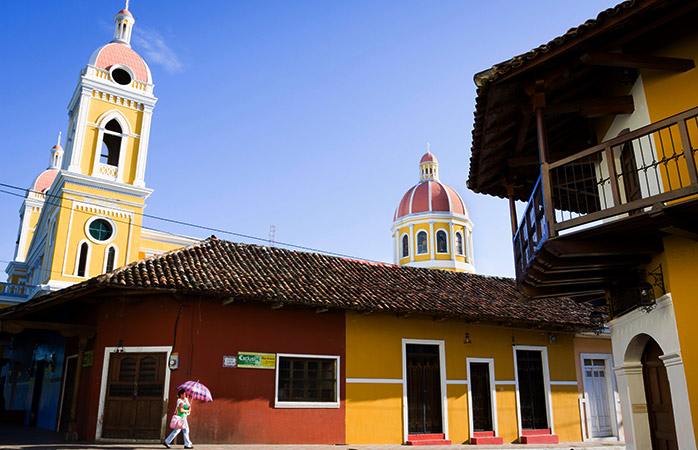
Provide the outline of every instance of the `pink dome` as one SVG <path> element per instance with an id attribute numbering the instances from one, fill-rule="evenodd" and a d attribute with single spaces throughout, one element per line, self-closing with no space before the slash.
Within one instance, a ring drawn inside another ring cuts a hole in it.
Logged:
<path id="1" fill-rule="evenodd" d="M 130 16 L 132 16 L 132 15 L 128 10 L 124 9 L 120 11 L 115 15 L 117 15 L 122 14 Z"/>
<path id="2" fill-rule="evenodd" d="M 144 60 L 133 50 L 127 45 L 115 42 L 112 42 L 96 50 L 91 59 L 90 63 L 99 68 L 105 70 L 109 70 L 114 64 L 121 64 L 130 68 L 133 72 L 135 79 L 142 82 L 150 82 L 149 77 L 149 70 Z"/>
<path id="3" fill-rule="evenodd" d="M 46 192 L 52 185 L 58 173 L 58 169 L 47 169 L 38 176 L 30 188 L 31 190 L 42 193 Z"/>
<path id="4" fill-rule="evenodd" d="M 407 215 L 416 213 L 429 212 L 438 212 L 453 213 L 463 215 L 469 218 L 469 213 L 460 195 L 452 188 L 436 180 L 430 180 L 421 182 L 407 191 L 399 204 L 394 217 L 395 221 Z"/>
<path id="5" fill-rule="evenodd" d="M 420 164 L 427 162 L 438 162 L 435 156 L 429 152 L 428 152 L 424 154 L 420 161 Z"/>
<path id="6" fill-rule="evenodd" d="M 60 144 L 57 144 L 53 146 L 52 149 L 52 150 L 57 149 L 63 150 L 62 149 L 62 148 Z"/>

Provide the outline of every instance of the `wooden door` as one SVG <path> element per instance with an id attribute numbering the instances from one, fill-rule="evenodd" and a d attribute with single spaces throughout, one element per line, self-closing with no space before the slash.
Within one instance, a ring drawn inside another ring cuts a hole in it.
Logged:
<path id="1" fill-rule="evenodd" d="M 468 380 L 471 384 L 470 388 L 471 392 L 473 431 L 493 431 L 490 370 L 488 363 L 470 363 L 470 379 Z"/>
<path id="2" fill-rule="evenodd" d="M 106 438 L 155 439 L 161 439 L 161 426 L 164 413 L 163 406 L 164 380 L 166 368 L 166 353 L 112 353 L 110 357 L 104 415 L 104 422 L 102 436 Z"/>
<path id="3" fill-rule="evenodd" d="M 545 385 L 544 381 L 541 351 L 517 350 L 517 365 L 519 396 L 521 413 L 521 424 L 523 429 L 548 429 Z"/>
<path id="4" fill-rule="evenodd" d="M 638 170 L 634 153 L 631 143 L 625 143 L 621 150 L 621 165 L 623 185 L 627 203 L 641 199 L 640 179 L 639 181 Z M 636 212 L 634 210 L 631 214 Z"/>
<path id="5" fill-rule="evenodd" d="M 605 359 L 591 358 L 584 358 L 583 373 L 584 390 L 588 401 L 589 420 L 590 436 L 595 438 L 613 436 L 613 418 L 611 414 L 613 403 L 610 396 L 611 390 L 606 361 Z"/>
<path id="6" fill-rule="evenodd" d="M 426 345 L 408 344 L 406 348 L 407 376 L 408 429 L 410 434 L 421 434 L 442 433 L 442 400 L 439 349 L 438 345 Z"/>
<path id="7" fill-rule="evenodd" d="M 654 340 L 650 339 L 644 350 L 642 358 L 643 374 L 652 444 L 653 450 L 678 450 L 670 387 L 666 369 L 663 363 L 659 358 L 663 353 L 660 347 Z"/>

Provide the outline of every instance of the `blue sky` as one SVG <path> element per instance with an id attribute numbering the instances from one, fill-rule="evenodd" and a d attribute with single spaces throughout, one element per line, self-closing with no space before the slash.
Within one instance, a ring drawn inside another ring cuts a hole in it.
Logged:
<path id="1" fill-rule="evenodd" d="M 418 163 L 428 140 L 440 163 L 440 178 L 463 196 L 474 224 L 475 265 L 480 274 L 513 276 L 511 237 L 507 202 L 466 190 L 475 94 L 473 74 L 552 39 L 616 3 L 611 0 L 439 1 L 188 1 L 132 0 L 130 8 L 136 19 L 132 46 L 149 62 L 159 100 L 154 111 L 146 176 L 147 186 L 154 189 L 146 213 L 268 239 L 270 224 L 276 227 L 276 240 L 372 260 L 392 262 L 391 226 L 394 210 L 404 193 L 418 181 Z M 66 105 L 93 50 L 112 39 L 114 13 L 123 8 L 123 1 L 6 2 L 0 38 L 6 43 L 4 67 L 0 74 L 0 131 L 4 139 L 0 167 L 0 183 L 26 187 L 46 167 L 58 133 L 67 129 Z M 13 257 L 21 199 L 0 193 L 0 269 Z M 203 238 L 211 232 L 147 220 L 148 226 Z M 252 242 L 217 232 L 219 238 Z"/>

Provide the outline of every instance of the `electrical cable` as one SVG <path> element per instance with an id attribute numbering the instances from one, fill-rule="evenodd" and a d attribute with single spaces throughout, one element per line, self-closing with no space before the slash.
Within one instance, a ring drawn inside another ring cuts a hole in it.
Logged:
<path id="1" fill-rule="evenodd" d="M 214 227 L 196 224 L 189 222 L 148 214 L 136 211 L 134 214 L 147 218 L 208 231 L 223 234 L 225 234 L 247 239 L 264 242 L 268 242 L 268 239 Z M 3 193 L 25 199 L 29 192 L 46 196 L 45 204 L 52 206 L 57 206 L 66 209 L 71 209 L 60 203 L 61 196 L 43 193 L 13 185 L 0 182 L 0 186 L 11 189 L 22 191 L 25 195 L 0 189 L 0 193 Z M 341 253 L 295 244 L 285 242 L 275 241 L 280 246 L 340 257 L 375 263 L 384 264 L 384 262 L 362 258 Z M 141 224 L 139 227 L 143 229 L 162 232 L 182 237 L 189 237 L 179 234 L 170 232 L 156 228 L 145 226 Z M 130 225 L 130 222 L 111 218 L 115 221 Z M 48 198 L 56 198 L 57 202 L 49 202 Z"/>

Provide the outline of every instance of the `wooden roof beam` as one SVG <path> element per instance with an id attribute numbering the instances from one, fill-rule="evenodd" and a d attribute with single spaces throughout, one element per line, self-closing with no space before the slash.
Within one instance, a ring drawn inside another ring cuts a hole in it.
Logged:
<path id="1" fill-rule="evenodd" d="M 547 104 L 546 113 L 577 113 L 586 118 L 600 117 L 606 115 L 629 114 L 634 112 L 633 96 L 627 95 L 625 96 L 620 96 L 604 98 L 588 99 L 566 102 L 562 102 Z"/>
<path id="2" fill-rule="evenodd" d="M 640 69 L 649 69 L 676 72 L 685 72 L 695 68 L 695 62 L 691 59 L 642 55 L 637 55 L 622 53 L 598 52 L 590 52 L 582 55 L 580 59 L 583 63 L 591 65 Z"/>

